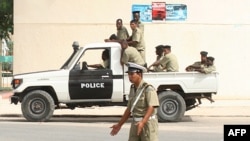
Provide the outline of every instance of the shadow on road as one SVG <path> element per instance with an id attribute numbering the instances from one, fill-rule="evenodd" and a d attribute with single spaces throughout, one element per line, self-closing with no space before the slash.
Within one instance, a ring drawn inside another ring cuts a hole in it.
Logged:
<path id="1" fill-rule="evenodd" d="M 110 122 L 112 123 L 117 122 L 120 120 L 121 116 L 107 116 L 83 115 L 54 115 L 48 122 L 65 122 L 82 123 L 96 123 L 101 122 L 99 123 L 106 122 Z M 8 114 L 4 115 L 0 115 L 0 122 L 6 121 L 11 122 L 29 122 L 21 115 L 15 115 Z M 184 116 L 182 120 L 178 122 L 193 122 L 192 118 L 189 116 Z M 130 119 L 126 122 L 131 122 L 132 120 L 132 118 L 128 118 Z M 165 122 L 168 123 L 177 123 L 175 122 Z"/>

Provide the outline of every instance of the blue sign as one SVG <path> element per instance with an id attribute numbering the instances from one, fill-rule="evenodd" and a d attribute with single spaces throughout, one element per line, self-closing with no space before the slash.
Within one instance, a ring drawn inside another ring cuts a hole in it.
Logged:
<path id="1" fill-rule="evenodd" d="M 187 16 L 187 6 L 183 4 L 166 4 L 166 20 L 171 21 L 182 20 L 186 20 Z"/>
<path id="2" fill-rule="evenodd" d="M 152 6 L 150 5 L 139 5 L 135 4 L 137 5 L 132 5 L 132 12 L 135 11 L 140 11 L 140 21 L 143 22 L 151 22 L 152 20 Z"/>

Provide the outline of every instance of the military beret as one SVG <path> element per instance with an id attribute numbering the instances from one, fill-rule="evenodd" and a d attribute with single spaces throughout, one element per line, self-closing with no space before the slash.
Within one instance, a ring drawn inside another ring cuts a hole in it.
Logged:
<path id="1" fill-rule="evenodd" d="M 171 49 L 171 46 L 169 45 L 163 45 L 163 47 L 161 48 L 167 49 Z"/>
<path id="2" fill-rule="evenodd" d="M 208 52 L 204 51 L 202 51 L 201 50 L 200 55 L 205 56 L 207 56 Z"/>
<path id="3" fill-rule="evenodd" d="M 139 11 L 134 11 L 131 13 L 135 14 L 139 14 L 141 12 Z"/>
<path id="4" fill-rule="evenodd" d="M 135 23 L 133 24 L 137 24 L 137 21 L 134 19 L 133 18 L 130 22 L 130 24 Z"/>
<path id="5" fill-rule="evenodd" d="M 129 62 L 126 64 L 128 67 L 128 71 L 127 69 L 126 73 L 131 72 L 136 72 L 143 73 L 147 71 L 148 70 L 144 67 L 135 63 Z"/>
<path id="6" fill-rule="evenodd" d="M 210 56 L 206 58 L 208 59 L 206 60 L 211 60 L 213 62 L 215 58 L 211 56 Z"/>
<path id="7" fill-rule="evenodd" d="M 159 45 L 154 48 L 158 49 L 162 49 L 163 47 L 163 45 Z"/>
<path id="8" fill-rule="evenodd" d="M 119 38 L 114 34 L 113 34 L 108 38 L 111 40 L 117 40 Z"/>

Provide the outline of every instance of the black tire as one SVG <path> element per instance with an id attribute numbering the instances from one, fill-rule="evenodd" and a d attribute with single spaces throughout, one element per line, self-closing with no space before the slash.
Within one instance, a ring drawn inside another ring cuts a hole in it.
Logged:
<path id="1" fill-rule="evenodd" d="M 172 122 L 176 122 L 181 120 L 184 115 L 185 111 L 186 111 L 186 107 L 185 102 L 182 96 L 177 93 L 173 91 L 163 91 L 165 92 L 161 92 L 158 97 L 159 97 L 160 106 L 158 108 L 157 113 L 159 121 L 160 122 L 168 122 L 166 121 Z"/>
<path id="2" fill-rule="evenodd" d="M 29 121 L 34 122 L 42 122 L 47 121 L 52 117 L 55 107 L 54 101 L 52 97 L 47 92 L 40 90 L 36 90 L 29 92 L 23 99 L 21 105 L 22 113 L 25 118 Z"/>

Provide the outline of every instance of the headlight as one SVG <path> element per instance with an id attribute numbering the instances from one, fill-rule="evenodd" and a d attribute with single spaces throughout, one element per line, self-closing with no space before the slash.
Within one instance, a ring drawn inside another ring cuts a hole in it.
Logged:
<path id="1" fill-rule="evenodd" d="M 15 89 L 21 85 L 23 81 L 22 79 L 13 79 L 11 83 L 13 89 Z"/>

